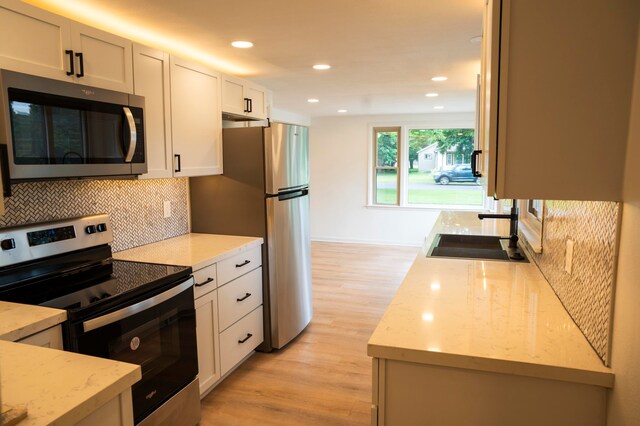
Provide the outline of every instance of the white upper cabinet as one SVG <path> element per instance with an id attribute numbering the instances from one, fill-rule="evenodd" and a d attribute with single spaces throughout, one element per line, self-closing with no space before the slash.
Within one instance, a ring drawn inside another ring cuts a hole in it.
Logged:
<path id="1" fill-rule="evenodd" d="M 130 93 L 133 91 L 132 44 L 129 40 L 89 27 L 16 0 L 3 0 L 0 10 L 0 48 L 0 68 L 7 69 L 48 78 L 75 82 L 102 88 Z"/>
<path id="2" fill-rule="evenodd" d="M 483 37 L 483 57 L 481 87 L 480 142 L 482 146 L 489 194 L 501 198 L 593 200 L 621 200 L 623 168 L 629 121 L 637 29 L 637 7 L 627 0 L 602 1 L 598 0 L 568 1 L 542 0 L 488 0 Z"/>
<path id="3" fill-rule="evenodd" d="M 73 58 L 64 51 L 70 49 L 71 31 L 68 19 L 50 13 L 16 0 L 4 0 L 0 6 L 0 62 L 0 68 L 62 80 L 70 80 L 74 77 L 66 75 L 70 70 L 70 62 Z"/>
<path id="4" fill-rule="evenodd" d="M 222 174 L 222 131 L 220 99 L 221 85 L 221 79 L 220 74 L 203 65 L 188 61 L 172 56 L 170 62 L 172 133 L 174 161 L 174 177 L 180 177 Z"/>
<path id="5" fill-rule="evenodd" d="M 133 87 L 132 42 L 124 38 L 72 21 L 72 47 L 76 61 L 76 82 L 83 84 L 123 92 L 132 93 Z"/>
<path id="6" fill-rule="evenodd" d="M 266 119 L 268 116 L 268 98 L 266 89 L 248 81 L 226 75 L 222 75 L 222 112 L 241 117 L 260 119 Z"/>
<path id="7" fill-rule="evenodd" d="M 169 61 L 169 54 L 134 43 L 133 48 L 134 80 L 134 94 L 145 97 L 145 137 L 148 172 L 140 177 L 141 179 L 148 178 L 168 178 L 173 176 L 173 159 L 171 135 L 170 96 Z"/>

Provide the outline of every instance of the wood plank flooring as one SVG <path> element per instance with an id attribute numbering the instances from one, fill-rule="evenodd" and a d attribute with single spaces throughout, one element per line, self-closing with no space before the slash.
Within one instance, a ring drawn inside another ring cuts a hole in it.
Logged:
<path id="1" fill-rule="evenodd" d="M 371 397 L 371 360 L 366 354 L 366 345 L 369 338 L 418 252 L 418 248 L 312 242 L 313 315 L 312 322 L 301 335 L 283 349 L 269 353 L 257 353 L 253 356 L 202 400 L 202 425 L 369 425 Z"/>

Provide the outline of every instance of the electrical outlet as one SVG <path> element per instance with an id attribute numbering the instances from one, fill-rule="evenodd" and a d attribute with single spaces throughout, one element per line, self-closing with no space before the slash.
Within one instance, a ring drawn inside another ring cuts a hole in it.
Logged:
<path id="1" fill-rule="evenodd" d="M 572 275 L 572 265 L 573 257 L 574 245 L 574 241 L 568 239 L 566 242 L 565 264 L 565 270 L 568 274 Z"/>
<path id="2" fill-rule="evenodd" d="M 164 218 L 170 218 L 172 213 L 171 208 L 171 201 L 164 201 L 163 205 L 164 213 Z"/>

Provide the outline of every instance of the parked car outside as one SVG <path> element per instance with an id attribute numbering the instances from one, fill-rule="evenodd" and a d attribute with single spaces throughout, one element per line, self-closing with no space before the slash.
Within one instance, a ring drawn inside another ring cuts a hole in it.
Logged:
<path id="1" fill-rule="evenodd" d="M 473 176 L 470 164 L 457 164 L 459 165 L 446 166 L 442 169 L 434 169 L 432 172 L 432 176 L 435 182 L 444 185 L 448 184 L 450 182 L 477 182 L 478 178 Z"/>

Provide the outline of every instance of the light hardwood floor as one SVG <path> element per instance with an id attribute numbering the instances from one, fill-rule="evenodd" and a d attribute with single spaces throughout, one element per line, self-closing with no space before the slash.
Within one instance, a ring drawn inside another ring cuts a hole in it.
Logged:
<path id="1" fill-rule="evenodd" d="M 366 346 L 369 338 L 418 252 L 418 248 L 313 242 L 312 246 L 313 320 L 301 335 L 283 349 L 269 353 L 257 353 L 253 356 L 202 400 L 202 425 L 369 425 L 371 400 L 371 360 L 366 354 Z"/>

